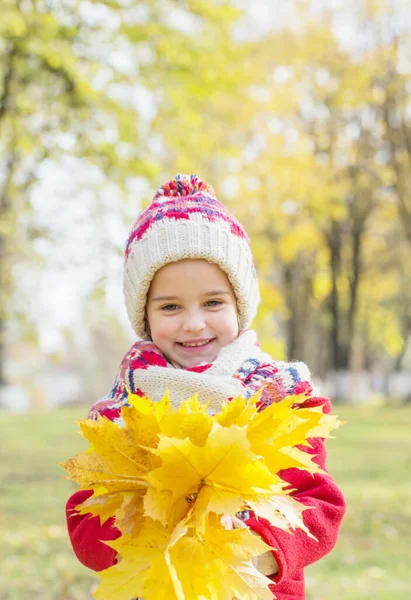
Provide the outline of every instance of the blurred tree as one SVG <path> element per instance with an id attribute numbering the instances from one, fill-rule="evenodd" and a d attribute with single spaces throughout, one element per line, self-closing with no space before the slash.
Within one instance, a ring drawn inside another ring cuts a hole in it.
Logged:
<path id="1" fill-rule="evenodd" d="M 37 180 L 41 165 L 51 160 L 58 160 L 63 154 L 72 154 L 95 162 L 110 171 L 116 162 L 113 142 L 108 140 L 104 132 L 110 121 L 119 122 L 126 117 L 135 119 L 134 115 L 100 91 L 96 85 L 98 63 L 93 55 L 97 48 L 93 46 L 102 27 L 83 17 L 78 7 L 69 5 L 56 7 L 47 2 L 35 2 L 20 0 L 5 0 L 2 4 L 2 16 L 0 26 L 0 153 L 1 161 L 0 214 L 2 225 L 0 236 L 0 257 L 3 282 L 0 309 L 1 329 L 3 333 L 7 310 L 14 310 L 9 304 L 12 283 L 12 265 L 17 260 L 33 260 L 31 242 L 35 237 L 48 235 L 46 231 L 37 231 L 31 222 L 30 189 Z M 4 340 L 2 336 L 0 343 L 2 349 Z"/>
<path id="2" fill-rule="evenodd" d="M 408 120 L 409 94 L 405 87 L 407 76 L 401 77 L 399 59 L 404 60 L 405 52 L 393 56 L 392 30 L 398 22 L 389 10 L 382 21 L 382 4 L 370 2 L 365 5 L 312 11 L 313 3 L 299 3 L 299 23 L 279 29 L 255 46 L 253 95 L 255 103 L 243 134 L 245 149 L 237 170 L 240 188 L 253 187 L 252 201 L 258 205 L 243 209 L 257 248 L 264 248 L 263 255 L 256 255 L 284 302 L 276 318 L 286 326 L 287 351 L 290 358 L 305 358 L 317 373 L 344 370 L 362 365 L 371 368 L 376 360 L 386 362 L 392 355 L 401 361 L 407 344 L 410 297 L 405 285 L 392 287 L 392 277 L 404 279 L 404 253 L 398 219 L 392 211 L 392 200 L 397 199 L 404 229 L 408 222 L 407 160 L 398 158 L 405 148 L 404 127 L 398 128 L 399 117 L 380 110 L 390 97 L 381 81 L 382 73 L 389 73 L 397 80 L 391 96 L 401 103 L 401 115 Z M 350 47 L 338 35 L 337 18 L 347 18 L 348 12 L 358 20 L 359 30 L 354 32 Z M 376 276 L 380 284 L 381 294 L 367 305 Z M 371 308 L 384 314 L 384 326 L 375 327 Z M 393 128 L 390 144 L 397 143 L 400 150 L 393 154 L 385 138 L 389 126 Z M 383 22 L 385 34 L 373 39 L 373 28 L 380 30 Z M 370 254 L 367 249 L 374 246 L 380 242 L 379 253 Z M 387 67 L 385 55 L 391 57 L 391 69 Z M 404 44 L 409 44 L 409 33 L 404 33 Z M 363 38 L 360 28 L 365 22 L 367 26 Z M 251 159 L 247 156 L 254 143 Z M 403 81 L 400 93 L 398 78 Z M 391 248 L 393 238 L 397 251 Z"/>
<path id="3" fill-rule="evenodd" d="M 10 305 L 13 265 L 17 261 L 37 261 L 31 242 L 37 237 L 47 238 L 48 232 L 33 225 L 30 193 L 44 164 L 50 169 L 64 156 L 80 158 L 83 165 L 92 164 L 98 167 L 102 175 L 99 186 L 107 182 L 118 187 L 119 193 L 126 193 L 126 181 L 139 175 L 151 179 L 163 160 L 163 145 L 172 146 L 173 139 L 161 139 L 149 126 L 156 113 L 176 121 L 175 131 L 195 130 L 195 113 L 185 114 L 187 99 L 197 96 L 206 104 L 215 89 L 227 79 L 229 57 L 225 58 L 224 52 L 229 46 L 231 24 L 238 13 L 224 1 L 209 2 L 147 1 L 136 4 L 113 0 L 93 0 L 89 2 L 51 3 L 44 0 L 3 0 L 0 28 L 0 219 L 0 263 L 2 283 L 0 310 L 0 365 L 4 339 L 4 324 Z M 96 202 L 97 213 L 111 208 Z M 169 114 L 171 105 L 178 106 L 178 113 Z M 138 207 L 132 198 L 135 217 Z M 23 308 L 20 315 L 23 320 L 26 313 Z"/>

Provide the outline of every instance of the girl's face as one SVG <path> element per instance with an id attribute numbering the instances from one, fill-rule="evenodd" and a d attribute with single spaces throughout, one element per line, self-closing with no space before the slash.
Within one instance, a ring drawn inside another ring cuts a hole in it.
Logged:
<path id="1" fill-rule="evenodd" d="M 147 298 L 146 312 L 153 342 L 169 360 L 185 368 L 194 367 L 204 362 L 209 363 L 214 361 L 220 349 L 234 341 L 239 333 L 236 298 L 226 274 L 217 266 L 201 259 L 197 260 L 188 259 L 169 264 L 157 271 L 151 284 Z"/>

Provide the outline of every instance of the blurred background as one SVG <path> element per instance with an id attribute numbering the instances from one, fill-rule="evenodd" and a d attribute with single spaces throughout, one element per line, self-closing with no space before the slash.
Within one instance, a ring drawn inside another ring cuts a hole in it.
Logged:
<path id="1" fill-rule="evenodd" d="M 0 13 L 0 490 L 0 600 L 90 600 L 95 578 L 74 559 L 65 529 L 64 502 L 73 489 L 57 463 L 84 448 L 74 420 L 86 416 L 89 405 L 109 390 L 122 356 L 134 340 L 122 298 L 122 257 L 126 237 L 139 211 L 149 203 L 157 187 L 178 173 L 194 173 L 209 182 L 249 231 L 259 271 L 263 302 L 255 325 L 264 349 L 280 360 L 306 360 L 321 391 L 331 397 L 346 424 L 328 444 L 330 469 L 347 496 L 348 513 L 336 550 L 307 571 L 307 600 L 402 599 L 411 587 L 411 518 L 409 478 L 411 459 L 411 0 L 1 0 Z"/>

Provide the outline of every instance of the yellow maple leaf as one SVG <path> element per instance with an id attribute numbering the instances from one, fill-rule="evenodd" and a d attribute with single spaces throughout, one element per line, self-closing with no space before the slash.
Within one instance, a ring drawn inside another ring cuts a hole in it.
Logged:
<path id="1" fill-rule="evenodd" d="M 121 556 L 121 560 L 115 565 L 104 571 L 100 572 L 101 583 L 95 594 L 96 598 L 100 600 L 129 600 L 138 596 L 146 598 L 147 586 L 153 595 L 147 597 L 155 599 L 176 598 L 166 562 L 166 549 L 170 541 L 170 536 L 166 529 L 156 522 L 146 518 L 140 529 L 138 536 L 125 535 L 113 542 L 106 544 L 115 549 Z"/>
<path id="2" fill-rule="evenodd" d="M 295 404 L 304 402 L 307 398 L 304 396 L 288 397 L 279 403 L 273 404 L 254 417 L 248 428 L 248 438 L 251 442 L 253 451 L 264 458 L 265 462 L 270 470 L 277 473 L 281 470 L 293 467 L 303 469 L 313 474 L 324 472 L 313 460 L 314 456 L 304 451 L 296 446 L 310 446 L 309 439 L 315 437 L 329 437 L 331 431 L 341 424 L 335 416 L 324 414 L 321 407 L 302 408 L 302 407 L 294 408 Z"/>
<path id="3" fill-rule="evenodd" d="M 124 501 L 124 494 L 116 492 L 109 494 L 96 492 L 94 489 L 94 493 L 85 501 L 76 507 L 77 512 L 80 514 L 89 514 L 95 516 L 99 516 L 101 524 L 110 518 L 116 515 L 118 510 L 120 510 Z"/>
<path id="4" fill-rule="evenodd" d="M 129 407 L 123 407 L 122 414 L 125 424 L 122 435 L 119 435 L 119 425 L 101 416 L 96 420 L 81 421 L 80 425 L 83 436 L 90 442 L 90 449 L 68 460 L 63 465 L 68 472 L 70 478 L 78 482 L 82 489 L 90 489 L 95 487 L 104 488 L 108 492 L 128 490 L 146 485 L 143 478 L 158 462 L 146 448 L 156 444 L 158 440 L 158 427 L 155 418 L 143 414 Z"/>
<path id="5" fill-rule="evenodd" d="M 207 405 L 201 403 L 198 399 L 198 395 L 196 395 L 182 403 L 178 410 L 169 410 L 168 413 L 164 414 L 159 424 L 160 432 L 164 435 L 181 439 L 189 438 L 192 443 L 198 446 L 204 445 L 212 428 L 213 420 L 207 413 Z"/>
<path id="6" fill-rule="evenodd" d="M 249 529 L 225 530 L 216 515 L 210 514 L 205 520 L 204 528 L 191 531 L 188 535 L 182 536 L 168 549 L 169 561 L 174 569 L 174 576 L 178 582 L 177 594 L 178 600 L 195 599 L 200 598 L 216 600 L 224 598 L 231 599 L 237 597 L 244 600 L 253 599 L 272 600 L 273 595 L 268 586 L 272 581 L 262 575 L 252 564 L 251 559 L 271 549 L 257 536 L 252 535 Z"/>
<path id="7" fill-rule="evenodd" d="M 235 424 L 241 427 L 248 425 L 251 421 L 258 413 L 257 403 L 260 399 L 261 393 L 259 392 L 248 400 L 241 396 L 235 397 L 229 402 L 224 403 L 220 412 L 215 416 L 215 420 L 223 427 L 229 427 Z"/>
<path id="8" fill-rule="evenodd" d="M 168 521 L 168 515 L 164 510 L 164 497 L 162 493 L 167 490 L 172 492 L 168 506 L 194 495 L 196 498 L 194 516 L 199 521 L 209 512 L 235 514 L 248 498 L 264 492 L 269 496 L 273 485 L 278 483 L 278 477 L 272 474 L 264 463 L 251 450 L 251 444 L 247 438 L 247 430 L 236 425 L 224 428 L 216 422 L 203 447 L 196 446 L 188 439 L 180 440 L 160 435 L 159 446 L 151 451 L 161 459 L 162 464 L 148 475 L 147 480 L 151 486 L 145 501 L 146 514 L 153 518 L 159 518 L 164 525 Z"/>
<path id="9" fill-rule="evenodd" d="M 266 465 L 274 473 L 293 467 L 306 470 L 313 474 L 322 472 L 321 468 L 313 461 L 314 457 L 295 446 L 309 446 L 309 438 L 319 437 L 328 438 L 331 432 L 342 424 L 334 415 L 323 414 L 321 406 L 307 408 L 298 406 L 307 401 L 305 394 L 289 396 L 259 412 L 257 406 L 261 394 L 257 394 L 247 401 L 243 398 L 236 398 L 224 406 L 220 414 L 216 416 L 217 421 L 225 427 L 235 424 L 242 426 L 247 425 L 247 436 L 251 443 L 251 448 L 256 455 L 263 457 Z"/>
<path id="10" fill-rule="evenodd" d="M 122 533 L 136 536 L 141 528 L 144 521 L 144 495 L 143 497 L 144 492 L 139 493 L 137 492 L 123 492 L 123 501 L 120 506 L 116 509 L 115 515 L 116 525 Z"/>

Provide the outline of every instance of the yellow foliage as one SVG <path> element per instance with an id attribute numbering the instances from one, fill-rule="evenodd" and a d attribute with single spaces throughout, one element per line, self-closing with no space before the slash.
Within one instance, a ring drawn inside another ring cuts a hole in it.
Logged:
<path id="1" fill-rule="evenodd" d="M 314 248 L 319 245 L 320 237 L 317 229 L 309 222 L 302 222 L 297 224 L 291 229 L 284 233 L 278 245 L 278 250 L 280 255 L 284 262 L 288 264 L 293 262 L 300 253 Z"/>
<path id="2" fill-rule="evenodd" d="M 184 600 L 190 598 L 231 598 L 235 595 L 244 599 L 258 598 L 270 600 L 272 595 L 268 588 L 269 580 L 258 572 L 249 560 L 270 549 L 259 537 L 251 535 L 246 529 L 225 530 L 216 515 L 210 515 L 207 519 L 203 530 L 197 531 L 185 523 L 178 525 L 171 537 L 163 527 L 154 521 L 147 520 L 142 528 L 138 537 L 125 536 L 109 544 L 121 554 L 122 560 L 116 565 L 101 573 L 102 583 L 96 594 L 97 599 L 128 600 L 137 594 L 144 598 Z"/>
<path id="3" fill-rule="evenodd" d="M 328 297 L 331 291 L 332 286 L 330 276 L 327 272 L 323 271 L 319 271 L 314 274 L 312 284 L 313 290 L 313 294 L 316 301 L 320 303 Z"/>
<path id="4" fill-rule="evenodd" d="M 102 522 L 114 515 L 122 536 L 110 544 L 122 558 L 116 565 L 100 573 L 101 584 L 95 595 L 98 599 L 125 600 L 138 596 L 150 600 L 166 599 L 191 600 L 199 598 L 273 598 L 267 586 L 271 582 L 253 567 L 251 558 L 267 551 L 269 547 L 247 529 L 226 531 L 221 517 L 237 514 L 245 506 L 284 530 L 303 529 L 309 535 L 301 516 L 306 507 L 293 498 L 278 473 L 283 469 L 294 467 L 314 473 L 321 471 L 310 456 L 295 446 L 309 443 L 308 438 L 318 436 L 325 437 L 340 424 L 336 418 L 322 413 L 321 408 L 303 408 L 306 396 L 291 396 L 258 412 L 259 394 L 248 400 L 238 396 L 225 405 L 219 414 L 210 417 L 196 395 L 182 403 L 178 410 L 172 408 L 167 393 L 160 403 L 129 394 L 129 405 L 121 408 L 122 427 L 102 417 L 80 423 L 83 436 L 90 441 L 90 448 L 64 463 L 70 477 L 84 489 L 93 489 L 93 495 L 78 507 L 81 512 L 99 515 Z"/>

